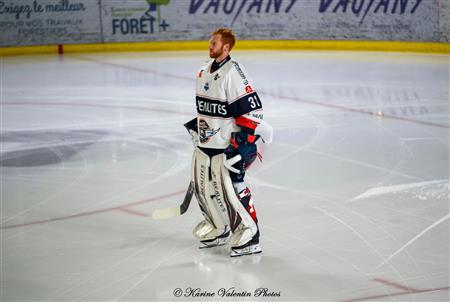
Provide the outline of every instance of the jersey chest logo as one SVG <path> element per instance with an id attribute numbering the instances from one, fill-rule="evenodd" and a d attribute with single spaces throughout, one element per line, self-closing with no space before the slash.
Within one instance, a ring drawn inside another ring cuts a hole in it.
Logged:
<path id="1" fill-rule="evenodd" d="M 219 132 L 220 128 L 216 129 L 211 129 L 207 122 L 205 120 L 201 119 L 199 121 L 199 126 L 200 142 L 203 143 L 207 143 L 211 138 L 213 136 Z"/>
<path id="2" fill-rule="evenodd" d="M 204 88 L 205 91 L 208 91 L 209 89 L 209 83 L 207 83 L 209 82 L 205 83 Z"/>

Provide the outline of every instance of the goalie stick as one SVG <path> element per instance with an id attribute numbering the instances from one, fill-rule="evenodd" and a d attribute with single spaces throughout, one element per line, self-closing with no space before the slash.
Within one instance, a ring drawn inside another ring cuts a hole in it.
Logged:
<path id="1" fill-rule="evenodd" d="M 188 188 L 183 201 L 181 205 L 174 207 L 163 209 L 154 210 L 152 213 L 152 218 L 155 219 L 164 219 L 182 215 L 186 212 L 189 206 L 192 199 L 192 197 L 194 193 L 194 183 L 195 182 L 191 181 Z"/>

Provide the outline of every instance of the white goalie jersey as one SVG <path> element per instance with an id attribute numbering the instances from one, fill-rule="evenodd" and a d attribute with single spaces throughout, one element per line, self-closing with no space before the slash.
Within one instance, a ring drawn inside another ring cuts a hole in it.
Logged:
<path id="1" fill-rule="evenodd" d="M 240 127 L 236 123 L 235 119 L 241 116 L 245 117 L 255 125 L 259 125 L 262 121 L 263 117 L 262 104 L 255 90 L 247 77 L 245 70 L 240 64 L 228 57 L 221 63 L 217 70 L 211 72 L 211 67 L 215 59 L 213 59 L 206 63 L 198 72 L 196 84 L 196 103 L 198 115 L 197 121 L 199 138 L 199 147 L 217 149 L 224 149 L 230 144 L 231 133 L 240 131 Z"/>

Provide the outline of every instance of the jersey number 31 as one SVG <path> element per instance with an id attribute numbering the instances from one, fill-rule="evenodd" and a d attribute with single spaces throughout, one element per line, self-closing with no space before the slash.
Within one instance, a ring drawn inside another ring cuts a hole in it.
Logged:
<path id="1" fill-rule="evenodd" d="M 249 97 L 248 100 L 250 103 L 250 107 L 253 109 L 262 107 L 261 106 L 261 104 L 257 96 L 255 95 L 256 96 Z"/>

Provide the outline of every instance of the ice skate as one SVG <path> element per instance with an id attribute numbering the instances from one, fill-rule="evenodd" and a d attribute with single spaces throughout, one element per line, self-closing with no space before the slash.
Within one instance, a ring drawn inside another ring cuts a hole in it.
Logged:
<path id="1" fill-rule="evenodd" d="M 230 257 L 235 257 L 247 255 L 258 254 L 262 252 L 262 250 L 259 243 L 259 239 L 252 239 L 247 243 L 243 245 L 239 246 L 231 247 Z"/>
<path id="2" fill-rule="evenodd" d="M 263 252 L 259 244 L 259 229 L 256 229 L 256 234 L 253 228 L 246 227 L 241 223 L 230 238 L 229 244 L 231 251 L 230 256 L 234 257 L 246 255 L 257 254 Z"/>

